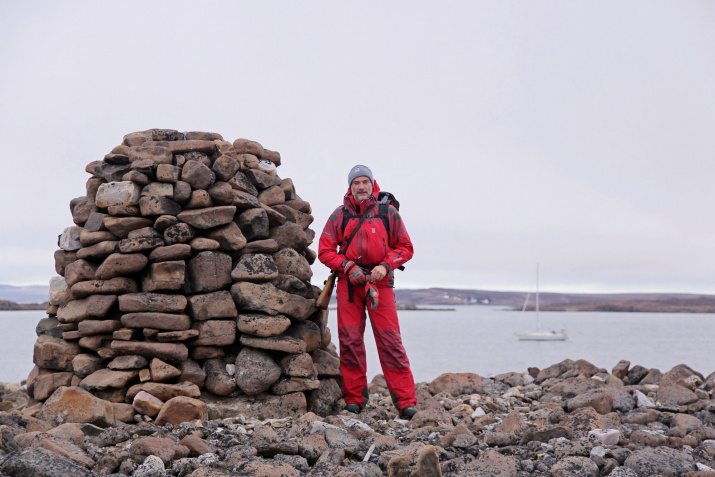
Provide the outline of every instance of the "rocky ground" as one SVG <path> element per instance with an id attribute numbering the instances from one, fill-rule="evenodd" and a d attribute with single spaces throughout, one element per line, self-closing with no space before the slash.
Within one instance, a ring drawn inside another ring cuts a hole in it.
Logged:
<path id="1" fill-rule="evenodd" d="M 222 420 L 204 420 L 159 426 L 152 421 L 135 424 L 109 423 L 94 398 L 54 407 L 51 399 L 41 405 L 32 401 L 18 385 L 4 385 L 0 409 L 0 476 L 181 476 L 204 477 L 254 476 L 594 476 L 715 476 L 715 399 L 715 373 L 705 376 L 682 364 L 664 373 L 622 361 L 609 372 L 584 361 L 567 360 L 542 370 L 532 368 L 526 373 L 506 373 L 487 379 L 471 373 L 445 374 L 431 382 L 417 384 L 420 412 L 409 422 L 397 417 L 381 375 L 371 382 L 370 404 L 358 415 L 341 411 L 341 400 L 322 416 L 306 411 L 287 418 L 260 420 L 239 414 Z M 79 388 L 62 388 L 58 393 L 74 393 L 82 399 L 92 395 Z"/>

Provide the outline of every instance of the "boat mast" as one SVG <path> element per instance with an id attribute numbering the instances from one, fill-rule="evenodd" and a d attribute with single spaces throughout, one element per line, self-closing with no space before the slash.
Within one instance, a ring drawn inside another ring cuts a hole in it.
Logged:
<path id="1" fill-rule="evenodd" d="M 537 332 L 540 332 L 539 309 L 539 265 L 537 261 L 536 272 L 536 316 Z"/>

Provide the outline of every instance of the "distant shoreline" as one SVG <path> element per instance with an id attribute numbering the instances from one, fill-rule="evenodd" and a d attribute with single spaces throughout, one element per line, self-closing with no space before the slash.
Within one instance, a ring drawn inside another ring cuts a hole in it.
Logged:
<path id="1" fill-rule="evenodd" d="M 49 303 L 34 303 L 20 304 L 15 302 L 4 300 L 0 300 L 0 311 L 14 311 L 37 310 L 41 310 L 43 311 L 47 309 Z"/>

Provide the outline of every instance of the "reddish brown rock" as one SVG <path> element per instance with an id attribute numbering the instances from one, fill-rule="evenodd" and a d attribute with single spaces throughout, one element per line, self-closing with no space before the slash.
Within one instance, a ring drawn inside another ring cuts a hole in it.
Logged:
<path id="1" fill-rule="evenodd" d="M 253 241 L 267 239 L 269 236 L 270 225 L 267 212 L 261 208 L 251 208 L 241 213 L 236 222 L 248 241 Z"/>
<path id="2" fill-rule="evenodd" d="M 183 223 L 178 223 L 167 228 L 164 232 L 164 238 L 167 245 L 182 244 L 190 241 L 195 235 L 195 230 L 189 224 Z"/>
<path id="3" fill-rule="evenodd" d="M 95 279 L 96 271 L 99 266 L 82 259 L 78 259 L 78 260 L 67 263 L 64 269 L 64 273 L 63 275 L 69 287 L 71 287 L 77 283 L 83 281 Z"/>
<path id="4" fill-rule="evenodd" d="M 103 364 L 102 359 L 97 356 L 90 354 L 80 354 L 74 357 L 72 363 L 72 368 L 74 372 L 78 377 L 83 378 L 102 368 Z"/>
<path id="5" fill-rule="evenodd" d="M 302 281 L 310 281 L 312 275 L 312 271 L 308 262 L 305 257 L 304 257 L 294 250 L 289 248 L 285 248 L 274 254 L 273 258 L 280 274 L 292 275 Z"/>
<path id="6" fill-rule="evenodd" d="M 231 284 L 231 271 L 232 261 L 230 256 L 222 253 L 206 251 L 200 253 L 195 257 L 187 262 L 186 270 L 187 274 L 184 290 L 190 294 L 210 292 L 219 290 Z"/>
<path id="7" fill-rule="evenodd" d="M 179 363 L 188 357 L 188 350 L 186 346 L 180 343 L 165 343 L 126 341 L 115 340 L 111 342 L 111 349 L 120 354 L 135 354 L 149 358 L 158 358 L 171 363 Z"/>
<path id="8" fill-rule="evenodd" d="M 311 321 L 305 321 L 293 323 L 284 334 L 291 337 L 298 339 L 304 342 L 306 347 L 306 352 L 310 352 L 319 348 L 321 343 L 321 333 L 319 327 Z"/>
<path id="9" fill-rule="evenodd" d="M 194 227 L 201 229 L 207 229 L 231 223 L 236 212 L 236 206 L 220 206 L 203 209 L 187 210 L 182 212 L 176 217 L 181 221 L 189 224 Z"/>
<path id="10" fill-rule="evenodd" d="M 283 335 L 279 336 L 263 338 L 246 335 L 242 335 L 240 338 L 240 343 L 245 346 L 267 350 L 280 351 L 288 353 L 301 353 L 305 352 L 306 347 L 304 342 L 295 338 L 284 336 Z"/>
<path id="11" fill-rule="evenodd" d="M 158 342 L 170 342 L 183 341 L 191 339 L 200 335 L 198 330 L 191 329 L 189 330 L 178 331 L 160 332 L 155 335 Z"/>
<path id="12" fill-rule="evenodd" d="M 302 228 L 298 225 L 292 222 L 288 222 L 284 224 L 270 229 L 270 237 L 276 241 L 281 249 L 286 248 L 291 248 L 299 252 L 304 251 L 308 245 L 309 241 L 308 238 Z"/>
<path id="13" fill-rule="evenodd" d="M 164 404 L 164 402 L 152 395 L 144 391 L 139 391 L 134 398 L 132 402 L 133 409 L 140 413 L 154 418 L 160 411 Z"/>
<path id="14" fill-rule="evenodd" d="M 279 185 L 275 185 L 261 191 L 258 196 L 259 202 L 268 206 L 272 206 L 284 203 L 285 201 L 285 194 Z"/>
<path id="15" fill-rule="evenodd" d="M 103 241 L 91 246 L 83 248 L 77 252 L 76 256 L 78 259 L 95 260 L 101 260 L 116 252 L 119 241 Z"/>
<path id="16" fill-rule="evenodd" d="M 142 281 L 142 290 L 146 292 L 167 291 L 180 290 L 185 282 L 185 274 L 186 266 L 184 261 L 163 261 L 165 262 L 154 263 L 150 264 Z"/>
<path id="17" fill-rule="evenodd" d="M 144 255 L 140 253 L 123 254 L 119 253 L 114 253 L 106 258 L 97 270 L 96 274 L 96 278 L 100 280 L 106 280 L 114 277 L 130 275 L 139 272 L 144 269 L 148 262 L 148 258 Z"/>
<path id="18" fill-rule="evenodd" d="M 62 387 L 57 390 L 46 400 L 38 414 L 38 418 L 58 425 L 68 422 L 93 424 L 102 427 L 114 425 L 114 413 L 111 403 L 97 398 L 87 391 L 78 387 Z"/>
<path id="19" fill-rule="evenodd" d="M 164 240 L 159 237 L 152 236 L 148 237 L 128 238 L 119 241 L 118 249 L 120 253 L 129 253 L 144 252 L 156 249 L 156 248 L 164 245 Z"/>
<path id="20" fill-rule="evenodd" d="M 167 164 L 171 164 L 173 159 L 173 155 L 171 150 L 165 147 L 150 145 L 139 145 L 130 147 L 128 154 L 129 161 L 133 163 L 136 162 L 148 163 L 150 165 Z"/>
<path id="21" fill-rule="evenodd" d="M 316 372 L 311 355 L 307 353 L 302 353 L 300 354 L 288 355 L 279 361 L 279 365 L 284 375 L 295 377 L 309 377 L 314 376 Z"/>
<path id="22" fill-rule="evenodd" d="M 34 385 L 32 395 L 35 400 L 42 401 L 46 400 L 49 397 L 59 388 L 63 386 L 70 386 L 74 373 L 70 372 L 56 372 L 39 375 L 34 382 Z"/>
<path id="23" fill-rule="evenodd" d="M 430 393 L 434 395 L 443 392 L 456 396 L 463 394 L 483 393 L 483 389 L 481 377 L 472 373 L 445 373 L 440 376 L 429 384 L 428 388 Z"/>
<path id="24" fill-rule="evenodd" d="M 191 247 L 187 244 L 177 244 L 168 246 L 160 247 L 153 250 L 149 256 L 150 261 L 154 262 L 158 262 L 178 260 L 184 260 L 191 257 Z"/>
<path id="25" fill-rule="evenodd" d="M 63 250 L 58 250 L 54 252 L 55 268 L 56 273 L 61 276 L 64 276 L 67 265 L 74 262 L 77 258 L 76 256 L 77 252 L 71 252 Z"/>
<path id="26" fill-rule="evenodd" d="M 228 291 L 224 290 L 210 293 L 190 296 L 188 300 L 188 314 L 195 320 L 205 320 L 219 318 L 236 318 L 238 315 L 236 307 L 232 297 Z"/>
<path id="27" fill-rule="evenodd" d="M 231 252 L 241 250 L 246 245 L 247 241 L 243 235 L 238 225 L 231 221 L 229 224 L 223 226 L 215 227 L 206 233 L 207 238 L 212 239 L 218 242 L 220 250 L 229 251 Z"/>
<path id="28" fill-rule="evenodd" d="M 228 396 L 238 389 L 236 382 L 233 377 L 228 373 L 227 364 L 223 359 L 207 359 L 202 367 L 205 374 L 205 389 L 214 394 L 220 396 Z"/>
<path id="29" fill-rule="evenodd" d="M 80 383 L 80 387 L 90 391 L 105 390 L 109 388 L 114 388 L 116 389 L 125 387 L 131 379 L 137 376 L 137 371 L 133 370 L 129 371 L 121 371 L 104 368 L 95 372 L 83 379 Z"/>
<path id="30" fill-rule="evenodd" d="M 156 421 L 157 425 L 163 425 L 167 423 L 177 425 L 183 422 L 191 422 L 197 420 L 208 420 L 208 413 L 206 404 L 198 399 L 182 396 L 178 396 L 167 401 L 157 417 Z"/>
<path id="31" fill-rule="evenodd" d="M 305 394 L 301 393 L 292 393 L 281 396 L 276 396 L 265 394 L 261 394 L 254 396 L 241 396 L 225 398 L 207 396 L 203 399 L 206 403 L 209 414 L 209 419 L 222 419 L 238 415 L 249 415 L 259 419 L 269 419 L 284 418 L 288 416 L 300 417 L 307 412 L 307 404 Z"/>
<path id="32" fill-rule="evenodd" d="M 572 412 L 579 408 L 590 407 L 594 409 L 601 414 L 608 414 L 612 409 L 614 400 L 612 396 L 606 392 L 592 391 L 577 396 L 567 401 L 567 406 L 568 412 Z"/>
<path id="33" fill-rule="evenodd" d="M 191 320 L 189 315 L 154 312 L 137 312 L 122 315 L 121 321 L 124 326 L 128 328 L 148 328 L 160 330 L 177 331 L 188 330 L 191 326 Z"/>
<path id="34" fill-rule="evenodd" d="M 263 337 L 277 336 L 283 333 L 290 326 L 291 322 L 289 318 L 283 315 L 277 315 L 275 316 L 259 314 L 242 314 L 238 316 L 237 325 L 239 331 L 256 336 Z"/>
<path id="35" fill-rule="evenodd" d="M 114 236 L 121 238 L 127 238 L 128 234 L 133 230 L 145 227 L 151 226 L 152 222 L 150 219 L 138 217 L 111 217 L 107 216 L 104 221 L 104 225 Z"/>
<path id="36" fill-rule="evenodd" d="M 183 312 L 187 304 L 187 300 L 185 296 L 181 295 L 171 295 L 155 293 L 133 293 L 119 296 L 119 309 L 124 312 L 154 312 L 177 313 Z"/>
<path id="37" fill-rule="evenodd" d="M 240 282 L 234 284 L 231 288 L 231 293 L 237 305 L 241 309 L 266 313 L 271 315 L 284 314 L 299 320 L 304 320 L 315 311 L 315 302 L 283 291 L 276 288 L 269 283 L 257 284 L 245 282 Z"/>
<path id="38" fill-rule="evenodd" d="M 73 371 L 72 362 L 75 357 L 80 353 L 80 347 L 76 344 L 67 342 L 62 339 L 47 335 L 39 336 L 34 346 L 33 357 L 33 361 L 38 367 L 46 369 L 51 369 L 59 371 Z"/>
<path id="39" fill-rule="evenodd" d="M 132 400 L 140 391 L 144 391 L 152 395 L 165 402 L 177 396 L 186 396 L 196 398 L 201 397 L 201 392 L 199 388 L 196 384 L 188 382 L 181 382 L 177 384 L 171 384 L 147 382 L 141 384 L 135 385 L 129 388 L 126 395 L 128 400 Z"/>
<path id="40" fill-rule="evenodd" d="M 151 375 L 154 382 L 165 382 L 180 376 L 181 375 L 181 371 L 175 367 L 156 358 L 151 361 L 150 366 Z"/>
<path id="41" fill-rule="evenodd" d="M 259 194 L 256 188 L 253 184 L 243 173 L 239 171 L 234 174 L 231 178 L 227 180 L 228 183 L 234 190 L 248 194 L 248 195 L 256 197 Z"/>
<path id="42" fill-rule="evenodd" d="M 171 461 L 187 457 L 189 453 L 189 449 L 184 446 L 178 444 L 171 439 L 159 437 L 143 437 L 132 441 L 130 449 L 131 457 L 138 463 L 143 462 L 147 457 L 151 455 L 159 457 L 165 464 L 169 464 Z"/>
<path id="43" fill-rule="evenodd" d="M 223 181 L 227 181 L 234 177 L 234 175 L 238 172 L 240 167 L 237 160 L 234 158 L 226 155 L 222 155 L 215 160 L 213 164 L 212 169 L 218 180 Z"/>
<path id="44" fill-rule="evenodd" d="M 77 283 L 71 287 L 71 294 L 73 298 L 78 299 L 84 298 L 93 295 L 119 295 L 129 293 L 135 293 L 139 290 L 134 280 L 124 277 L 116 277 L 108 280 L 91 280 Z"/>
<path id="45" fill-rule="evenodd" d="M 224 346 L 233 344 L 236 337 L 236 322 L 232 320 L 208 320 L 196 322 L 192 327 L 199 331 L 199 336 L 191 343 L 198 346 Z"/>
<path id="46" fill-rule="evenodd" d="M 116 320 L 85 320 L 80 322 L 77 330 L 82 337 L 87 336 L 110 334 L 121 328 L 121 323 Z"/>
<path id="47" fill-rule="evenodd" d="M 115 357 L 107 366 L 108 368 L 114 370 L 128 370 L 141 369 L 147 366 L 148 362 L 146 358 L 136 355 L 124 355 Z"/>
<path id="48" fill-rule="evenodd" d="M 241 259 L 231 273 L 232 280 L 237 281 L 247 281 L 259 283 L 275 280 L 279 277 L 279 271 L 271 256 L 263 254 L 246 254 L 241 256 Z"/>

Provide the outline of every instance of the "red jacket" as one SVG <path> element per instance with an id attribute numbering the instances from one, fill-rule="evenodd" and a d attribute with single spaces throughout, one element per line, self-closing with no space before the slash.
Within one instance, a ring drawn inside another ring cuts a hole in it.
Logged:
<path id="1" fill-rule="evenodd" d="M 343 232 L 342 228 L 344 208 L 339 206 L 331 215 L 320 237 L 318 259 L 331 270 L 339 270 L 339 277 L 346 278 L 340 266 L 345 259 L 361 264 L 374 266 L 385 265 L 389 273 L 383 281 L 388 281 L 392 272 L 413 257 L 413 246 L 399 213 L 395 207 L 388 206 L 389 237 L 382 220 L 378 217 L 364 219 L 359 232 L 354 236 L 347 251 L 343 254 L 337 254 L 338 245 L 342 246 L 352 234 L 359 222 L 359 218 L 350 218 Z M 378 214 L 377 198 L 380 189 L 375 181 L 372 195 L 360 204 L 355 202 L 349 189 L 344 198 L 344 206 L 351 215 Z"/>

